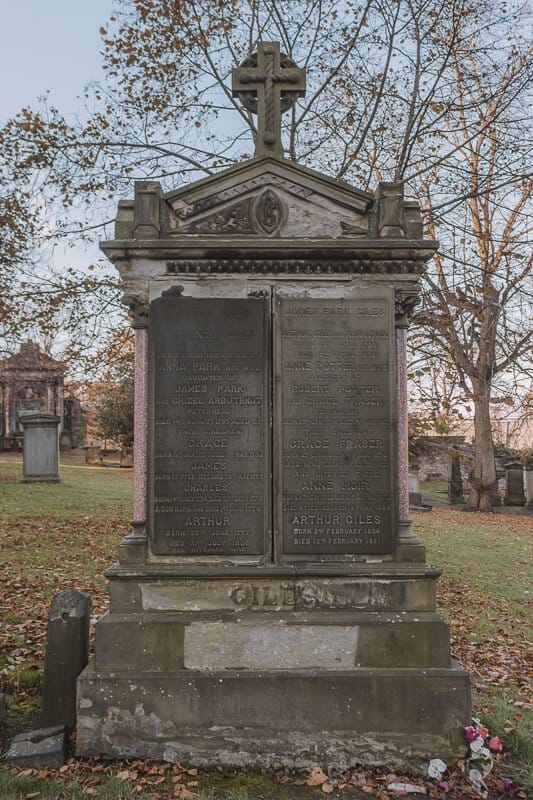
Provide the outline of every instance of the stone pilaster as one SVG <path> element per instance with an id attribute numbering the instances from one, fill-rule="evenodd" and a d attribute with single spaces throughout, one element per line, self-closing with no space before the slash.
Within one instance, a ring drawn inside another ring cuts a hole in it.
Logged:
<path id="1" fill-rule="evenodd" d="M 134 415 L 134 451 L 133 474 L 133 519 L 131 523 L 132 531 L 121 542 L 119 558 L 121 563 L 142 563 L 146 560 L 147 546 L 146 528 L 147 508 L 147 434 L 148 400 L 148 309 L 146 304 L 134 303 L 131 307 L 133 318 L 132 326 L 135 331 Z"/>
<path id="2" fill-rule="evenodd" d="M 409 507 L 409 474 L 408 451 L 408 406 L 407 383 L 407 342 L 409 318 L 418 300 L 418 295 L 414 292 L 397 291 L 396 298 L 396 406 L 397 428 L 397 471 L 399 515 L 396 557 L 398 561 L 425 562 L 425 548 L 416 534 L 412 531 Z"/>

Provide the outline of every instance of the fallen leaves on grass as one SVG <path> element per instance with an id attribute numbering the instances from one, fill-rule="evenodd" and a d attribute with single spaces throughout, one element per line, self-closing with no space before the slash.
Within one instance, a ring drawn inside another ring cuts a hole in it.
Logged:
<path id="1" fill-rule="evenodd" d="M 78 516 L 74 515 L 68 523 L 52 519 L 22 519 L 15 525 L 0 525 L 0 548 L 3 552 L 0 573 L 0 690 L 16 696 L 18 703 L 40 694 L 40 677 L 45 645 L 47 620 L 52 596 L 58 591 L 68 588 L 76 588 L 90 593 L 93 616 L 100 616 L 107 607 L 107 587 L 102 573 L 115 559 L 119 543 L 127 528 L 113 517 L 106 519 L 98 518 L 89 525 Z"/>
<path id="2" fill-rule="evenodd" d="M 320 767 L 316 767 L 312 769 L 312 770 L 305 783 L 309 786 L 317 786 L 321 785 L 327 781 L 328 777 Z"/>

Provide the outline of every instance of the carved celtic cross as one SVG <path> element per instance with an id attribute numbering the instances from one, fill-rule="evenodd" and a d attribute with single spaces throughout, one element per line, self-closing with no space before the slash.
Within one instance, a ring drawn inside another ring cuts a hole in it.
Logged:
<path id="1" fill-rule="evenodd" d="M 291 59 L 280 53 L 280 45 L 276 42 L 263 42 L 258 45 L 258 52 L 244 61 L 240 67 L 232 71 L 232 88 L 233 96 L 238 96 L 245 107 L 258 115 L 258 125 L 256 145 L 256 156 L 268 154 L 283 158 L 283 148 L 281 140 L 281 114 L 289 109 L 296 101 L 297 97 L 305 95 L 305 69 L 298 68 Z"/>

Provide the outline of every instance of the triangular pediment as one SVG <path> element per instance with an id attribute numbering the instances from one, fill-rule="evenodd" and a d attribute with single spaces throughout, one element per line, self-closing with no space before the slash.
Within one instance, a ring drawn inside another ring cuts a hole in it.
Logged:
<path id="1" fill-rule="evenodd" d="M 374 196 L 287 160 L 268 157 L 251 159 L 222 172 L 168 193 L 163 197 L 168 211 L 168 231 L 171 236 L 223 235 L 294 238 L 334 238 L 348 236 L 369 237 L 369 212 Z"/>

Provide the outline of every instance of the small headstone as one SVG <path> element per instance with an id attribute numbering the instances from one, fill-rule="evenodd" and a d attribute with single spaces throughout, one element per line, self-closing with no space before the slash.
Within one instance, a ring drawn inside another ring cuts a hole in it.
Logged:
<path id="1" fill-rule="evenodd" d="M 125 468 L 129 468 L 133 467 L 133 447 L 122 447 L 120 454 L 120 467 Z"/>
<path id="2" fill-rule="evenodd" d="M 524 471 L 526 494 L 526 499 L 525 510 L 533 512 L 533 463 L 529 463 L 524 467 Z"/>
<path id="3" fill-rule="evenodd" d="M 67 734 L 64 726 L 53 726 L 20 734 L 14 737 L 6 754 L 6 761 L 16 762 L 17 766 L 33 768 L 50 767 L 59 767 L 63 765 L 66 759 L 67 745 Z"/>
<path id="4" fill-rule="evenodd" d="M 94 446 L 88 446 L 83 448 L 85 451 L 85 463 L 89 465 L 102 465 L 103 461 L 102 460 L 101 448 Z"/>
<path id="5" fill-rule="evenodd" d="M 88 662 L 89 623 L 90 619 L 90 594 L 72 589 L 68 589 L 58 593 L 53 597 L 47 627 L 47 640 L 43 684 L 41 722 L 42 726 L 65 725 L 70 729 L 75 728 L 76 718 L 76 679 Z"/>
<path id="6" fill-rule="evenodd" d="M 462 505 L 464 502 L 460 455 L 458 451 L 452 449 L 450 452 L 450 476 L 448 490 L 448 497 L 450 505 Z"/>
<path id="7" fill-rule="evenodd" d="M 23 483 L 60 483 L 59 468 L 59 453 L 58 430 L 60 417 L 52 414 L 28 412 L 20 415 L 19 419 L 23 429 Z"/>
<path id="8" fill-rule="evenodd" d="M 524 487 L 523 466 L 521 462 L 510 462 L 505 465 L 505 487 L 504 504 L 507 506 L 524 506 L 526 501 Z"/>
<path id="9" fill-rule="evenodd" d="M 432 506 L 424 502 L 420 490 L 420 484 L 419 469 L 411 467 L 409 471 L 408 479 L 409 485 L 409 506 L 411 511 L 428 512 L 432 510 Z"/>
<path id="10" fill-rule="evenodd" d="M 498 477 L 497 478 L 493 485 L 492 490 L 492 506 L 497 507 L 501 506 L 500 489 L 500 483 Z"/>
<path id="11" fill-rule="evenodd" d="M 4 693 L 0 693 L 0 725 L 2 724 L 5 718 L 6 712 L 6 697 Z"/>
<path id="12" fill-rule="evenodd" d="M 63 452 L 72 450 L 72 441 L 70 432 L 66 430 L 62 430 L 60 434 L 60 451 Z"/>

